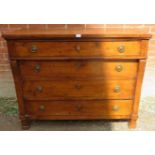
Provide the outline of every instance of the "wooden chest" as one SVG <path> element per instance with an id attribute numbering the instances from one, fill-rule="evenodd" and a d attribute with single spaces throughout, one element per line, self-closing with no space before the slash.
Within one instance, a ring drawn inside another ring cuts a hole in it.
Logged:
<path id="1" fill-rule="evenodd" d="M 25 129 L 29 128 L 30 122 L 32 120 L 72 120 L 117 119 L 125 119 L 129 121 L 129 127 L 134 128 L 136 124 L 142 82 L 147 55 L 148 41 L 152 35 L 146 34 L 104 34 L 101 30 L 97 29 L 95 30 L 49 30 L 39 31 L 21 30 L 14 32 L 9 32 L 2 35 L 7 40 L 11 66 L 12 68 L 17 94 L 19 109 L 19 115 L 21 120 L 22 128 Z"/>

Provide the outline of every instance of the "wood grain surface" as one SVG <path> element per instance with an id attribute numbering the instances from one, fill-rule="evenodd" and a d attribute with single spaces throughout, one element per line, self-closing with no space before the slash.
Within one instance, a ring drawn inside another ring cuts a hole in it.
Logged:
<path id="1" fill-rule="evenodd" d="M 148 41 L 151 37 L 151 34 L 105 34 L 101 29 L 92 29 L 88 30 L 46 30 L 42 31 L 30 30 L 23 30 L 4 33 L 3 36 L 7 41 L 10 60 L 14 78 L 19 108 L 19 114 L 23 130 L 24 129 L 29 129 L 31 120 L 74 120 L 109 119 L 125 119 L 129 121 L 129 127 L 132 128 L 136 127 L 136 121 L 138 117 L 138 111 L 143 75 L 144 73 L 148 47 Z"/>

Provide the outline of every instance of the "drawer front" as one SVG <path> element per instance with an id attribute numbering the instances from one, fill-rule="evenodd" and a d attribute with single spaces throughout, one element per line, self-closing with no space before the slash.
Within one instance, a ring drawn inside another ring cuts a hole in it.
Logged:
<path id="1" fill-rule="evenodd" d="M 20 69 L 22 77 L 26 79 L 34 79 L 55 78 L 92 78 L 96 77 L 107 78 L 119 79 L 124 78 L 135 78 L 137 74 L 137 71 L 138 65 L 137 61 L 104 61 L 100 60 L 100 61 L 91 60 L 85 61 L 87 60 L 77 60 L 73 61 L 21 61 L 20 64 Z"/>
<path id="2" fill-rule="evenodd" d="M 137 41 L 126 41 L 122 42 L 118 41 L 114 42 L 68 42 L 37 42 L 33 41 L 35 42 L 15 42 L 14 45 L 15 49 L 14 52 L 10 52 L 11 56 L 16 57 L 42 57 L 50 57 L 48 56 L 57 57 L 83 57 L 88 56 L 86 57 L 97 56 L 101 57 L 122 56 L 120 57 L 129 56 L 136 56 L 140 55 L 141 46 L 141 42 Z"/>
<path id="3" fill-rule="evenodd" d="M 43 99 L 41 100 L 60 99 L 132 99 L 133 97 L 134 92 L 135 80 L 80 80 L 67 80 L 55 80 L 52 81 L 25 81 L 23 91 L 24 89 L 24 95 L 26 99 L 34 99 L 38 100 Z"/>
<path id="4" fill-rule="evenodd" d="M 46 102 L 48 101 L 37 102 L 35 101 L 31 102 L 27 102 L 26 105 L 27 113 L 31 116 L 41 117 L 42 116 L 66 116 L 78 116 L 82 117 L 89 118 L 89 116 L 99 117 L 104 118 L 104 116 L 110 116 L 123 115 L 130 116 L 131 112 L 132 104 L 132 100 L 103 100 L 101 101 L 52 101 Z M 62 117 L 63 119 L 65 118 L 63 117 Z"/>

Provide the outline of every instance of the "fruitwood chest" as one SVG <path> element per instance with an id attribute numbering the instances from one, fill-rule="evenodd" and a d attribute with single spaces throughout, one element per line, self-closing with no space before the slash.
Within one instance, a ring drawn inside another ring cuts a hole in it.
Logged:
<path id="1" fill-rule="evenodd" d="M 7 41 L 11 65 L 17 94 L 20 118 L 23 130 L 29 128 L 31 120 L 87 120 L 108 119 L 112 119 L 116 120 L 121 119 L 129 120 L 129 125 L 132 129 L 136 126 L 136 122 L 138 115 L 138 111 L 141 88 L 147 55 L 148 41 L 152 35 L 146 34 L 104 34 L 102 30 L 97 29 L 95 30 L 45 30 L 43 31 L 21 30 L 13 32 L 8 32 L 2 35 Z"/>

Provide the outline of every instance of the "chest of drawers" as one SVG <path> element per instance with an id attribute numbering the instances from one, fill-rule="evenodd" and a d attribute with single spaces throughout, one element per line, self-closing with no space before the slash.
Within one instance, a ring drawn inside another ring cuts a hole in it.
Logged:
<path id="1" fill-rule="evenodd" d="M 136 122 L 138 115 L 138 109 L 142 82 L 147 55 L 148 41 L 151 36 L 148 34 L 105 34 L 100 30 L 53 30 L 39 31 L 21 30 L 14 32 L 8 32 L 2 35 L 7 40 L 11 66 L 12 68 L 15 84 L 19 108 L 19 114 L 23 130 L 29 128 L 31 120 L 77 120 L 118 119 L 129 120 L 129 127 L 133 128 L 136 126 Z"/>

